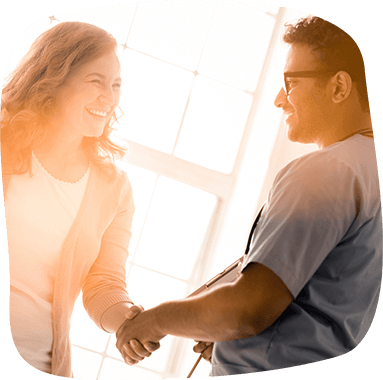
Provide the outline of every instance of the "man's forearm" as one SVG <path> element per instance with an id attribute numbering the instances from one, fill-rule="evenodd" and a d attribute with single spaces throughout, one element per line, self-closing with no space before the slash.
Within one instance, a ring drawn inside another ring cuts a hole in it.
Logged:
<path id="1" fill-rule="evenodd" d="M 251 336 L 260 332 L 259 326 L 253 324 L 255 315 L 250 316 L 243 308 L 241 296 L 239 296 L 232 284 L 220 287 L 202 295 L 182 300 L 172 301 L 166 302 L 148 310 L 152 317 L 160 332 L 165 335 L 172 335 L 202 341 L 207 341 L 211 342 L 233 340 Z"/>
<path id="2" fill-rule="evenodd" d="M 172 335 L 202 341 L 214 342 L 240 339 L 256 335 L 271 325 L 286 308 L 293 298 L 289 291 L 282 281 L 269 269 L 260 264 L 250 264 L 234 283 L 223 285 L 197 296 L 175 301 L 165 302 L 136 316 L 133 320 L 125 322 L 117 332 L 118 346 L 122 346 L 122 342 L 128 342 L 133 338 L 143 343 L 150 342 L 157 342 L 167 335 Z"/>

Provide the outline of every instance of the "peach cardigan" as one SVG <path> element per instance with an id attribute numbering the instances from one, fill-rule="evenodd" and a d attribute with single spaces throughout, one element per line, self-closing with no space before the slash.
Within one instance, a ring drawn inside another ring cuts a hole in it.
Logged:
<path id="1" fill-rule="evenodd" d="M 128 251 L 134 207 L 131 187 L 126 175 L 120 171 L 111 180 L 96 167 L 92 165 L 86 190 L 80 208 L 65 240 L 61 252 L 56 274 L 53 304 L 53 335 L 52 358 L 52 375 L 71 377 L 71 345 L 69 337 L 70 321 L 75 302 L 82 289 L 83 295 L 83 304 L 91 319 L 102 329 L 100 322 L 104 312 L 111 307 L 119 303 L 132 302 L 126 290 L 126 281 L 125 266 L 128 255 Z M 3 175 L 4 194 L 5 198 L 10 175 Z"/>

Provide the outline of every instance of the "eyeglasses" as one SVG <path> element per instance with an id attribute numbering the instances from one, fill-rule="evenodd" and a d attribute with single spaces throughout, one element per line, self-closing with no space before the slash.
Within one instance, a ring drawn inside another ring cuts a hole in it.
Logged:
<path id="1" fill-rule="evenodd" d="M 333 75 L 337 73 L 337 71 L 332 71 L 320 70 L 318 71 L 304 71 L 288 72 L 284 72 L 284 90 L 286 94 L 287 96 L 291 90 L 290 86 L 290 82 L 289 84 L 288 78 L 312 78 L 319 77 L 323 76 L 324 77 Z"/>

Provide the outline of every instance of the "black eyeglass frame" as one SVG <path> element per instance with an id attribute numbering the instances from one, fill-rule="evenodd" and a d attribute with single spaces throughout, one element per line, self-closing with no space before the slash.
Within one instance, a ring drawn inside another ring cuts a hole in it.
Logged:
<path id="1" fill-rule="evenodd" d="M 284 72 L 284 90 L 287 96 L 289 94 L 290 90 L 287 78 L 314 78 L 323 76 L 324 77 L 334 75 L 339 71 L 329 70 L 317 70 L 315 71 L 304 71 L 288 72 Z"/>

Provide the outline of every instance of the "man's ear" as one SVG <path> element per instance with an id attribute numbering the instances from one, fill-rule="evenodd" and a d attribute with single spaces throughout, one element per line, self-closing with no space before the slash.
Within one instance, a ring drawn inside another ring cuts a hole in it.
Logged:
<path id="1" fill-rule="evenodd" d="M 353 85 L 351 77 L 347 72 L 343 71 L 339 71 L 331 80 L 331 91 L 332 101 L 335 103 L 340 103 L 345 100 L 349 97 L 352 90 L 352 85 Z"/>

